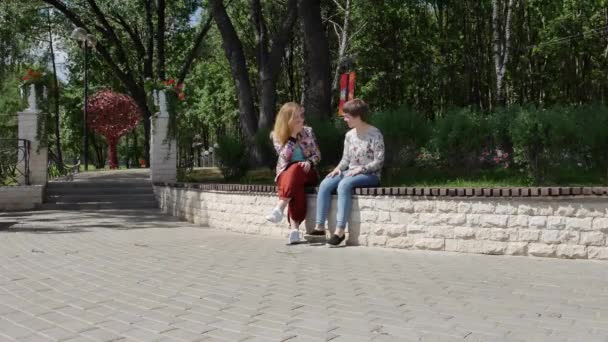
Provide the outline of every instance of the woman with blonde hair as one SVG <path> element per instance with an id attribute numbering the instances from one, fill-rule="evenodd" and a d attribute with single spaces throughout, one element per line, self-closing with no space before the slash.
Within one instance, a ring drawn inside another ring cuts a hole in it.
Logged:
<path id="1" fill-rule="evenodd" d="M 276 206 L 266 218 L 270 222 L 277 223 L 282 220 L 284 208 L 288 206 L 288 218 L 291 228 L 288 238 L 288 243 L 293 244 L 300 240 L 299 226 L 306 216 L 306 202 L 305 186 L 315 185 L 319 182 L 316 168 L 321 158 L 319 149 L 312 128 L 304 125 L 304 108 L 294 102 L 288 102 L 283 105 L 276 117 L 273 131 L 270 136 L 278 156 L 275 181 L 277 183 L 279 200 Z"/>

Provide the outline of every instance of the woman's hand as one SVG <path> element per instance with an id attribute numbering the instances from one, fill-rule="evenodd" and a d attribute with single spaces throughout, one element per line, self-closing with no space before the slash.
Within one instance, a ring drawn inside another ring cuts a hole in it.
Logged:
<path id="1" fill-rule="evenodd" d="M 307 174 L 310 171 L 311 167 L 311 162 L 309 161 L 303 161 L 298 163 L 304 170 Z"/>
<path id="2" fill-rule="evenodd" d="M 336 176 L 338 176 L 342 174 L 342 171 L 338 168 L 337 167 L 327 175 L 328 178 L 332 178 Z"/>
<path id="3" fill-rule="evenodd" d="M 355 176 L 359 174 L 363 173 L 363 168 L 361 167 L 357 167 L 353 169 L 346 172 L 345 175 L 345 176 L 350 177 Z"/>

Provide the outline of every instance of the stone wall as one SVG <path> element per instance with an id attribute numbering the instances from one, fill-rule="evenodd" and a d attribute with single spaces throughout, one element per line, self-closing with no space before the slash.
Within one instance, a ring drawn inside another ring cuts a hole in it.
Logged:
<path id="1" fill-rule="evenodd" d="M 0 187 L 0 212 L 14 210 L 25 210 L 34 209 L 40 207 L 43 201 L 44 187 L 43 185 L 33 185 L 31 186 L 6 186 Z"/>
<path id="2" fill-rule="evenodd" d="M 536 197 L 459 197 L 425 196 L 358 195 L 354 197 L 348 243 L 354 245 L 490 254 L 523 255 L 546 257 L 603 259 L 608 261 L 608 197 L 603 195 Z M 288 230 L 286 220 L 277 225 L 266 222 L 264 217 L 276 203 L 276 195 L 270 191 L 274 187 L 263 187 L 261 192 L 253 192 L 245 186 L 237 186 L 229 191 L 201 189 L 159 184 L 155 185 L 155 192 L 161 208 L 166 212 L 198 224 L 242 233 L 284 236 Z M 307 229 L 313 229 L 315 213 L 315 194 L 309 194 L 308 201 Z M 329 227 L 335 226 L 335 197 L 330 215 Z"/>

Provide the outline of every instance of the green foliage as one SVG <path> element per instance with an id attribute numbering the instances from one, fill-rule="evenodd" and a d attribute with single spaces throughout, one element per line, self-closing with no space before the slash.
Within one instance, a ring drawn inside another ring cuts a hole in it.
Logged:
<path id="1" fill-rule="evenodd" d="M 463 109 L 450 111 L 436 121 L 432 138 L 430 142 L 431 150 L 437 152 L 442 160 L 448 168 L 470 169 L 476 166 L 479 154 L 483 149 L 488 137 L 487 128 L 487 123 L 482 115 L 467 108 Z"/>
<path id="2" fill-rule="evenodd" d="M 602 104 L 594 104 L 596 105 L 578 107 L 574 109 L 572 115 L 577 138 L 577 144 L 572 144 L 573 154 L 579 156 L 578 165 L 586 171 L 592 169 L 599 168 L 604 170 L 606 179 L 608 182 L 608 133 L 608 108 Z"/>
<path id="3" fill-rule="evenodd" d="M 309 120 L 308 125 L 313 129 L 321 154 L 320 168 L 332 167 L 338 164 L 342 156 L 344 138 L 346 131 L 346 127 L 341 118 L 335 117 L 328 120 Z"/>
<path id="4" fill-rule="evenodd" d="M 260 129 L 257 133 L 255 137 L 255 143 L 258 150 L 262 155 L 262 164 L 272 170 L 273 170 L 276 164 L 277 160 L 277 156 L 272 141 L 270 137 L 271 129 Z"/>
<path id="5" fill-rule="evenodd" d="M 22 108 L 22 104 L 19 92 L 19 83 L 17 75 L 13 74 L 7 78 L 4 82 L 0 82 L 0 137 L 7 139 L 17 139 L 17 112 Z"/>
<path id="6" fill-rule="evenodd" d="M 531 106 L 519 108 L 510 128 L 515 154 L 515 161 L 525 167 L 529 176 L 536 185 L 545 181 L 548 170 L 564 160 L 563 156 L 569 152 L 569 148 L 576 140 L 576 132 L 570 108 L 566 107 L 554 107 L 547 109 L 539 109 Z"/>
<path id="7" fill-rule="evenodd" d="M 385 146 L 385 167 L 396 167 L 411 166 L 419 152 L 420 148 L 426 145 L 431 135 L 431 125 L 423 114 L 406 108 L 402 108 L 397 110 L 387 111 L 375 113 L 371 119 L 371 123 L 379 129 L 383 135 Z"/>
<path id="8" fill-rule="evenodd" d="M 226 180 L 231 180 L 240 178 L 246 173 L 248 166 L 248 151 L 246 145 L 238 135 L 225 135 L 220 137 L 218 141 L 220 147 L 214 151 L 218 157 L 218 161 L 222 174 Z"/>

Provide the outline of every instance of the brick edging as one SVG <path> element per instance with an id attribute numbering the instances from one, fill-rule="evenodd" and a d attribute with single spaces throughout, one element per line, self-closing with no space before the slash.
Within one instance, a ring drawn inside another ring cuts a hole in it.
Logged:
<path id="1" fill-rule="evenodd" d="M 370 188 L 359 188 L 355 189 L 355 195 L 382 196 L 446 197 L 500 197 L 504 198 L 519 197 L 608 197 L 608 187 L 523 187 L 501 188 L 484 188 L 462 187 L 458 188 L 452 187 L 448 188 L 436 187 L 372 187 Z M 178 182 L 174 183 L 158 182 L 154 182 L 153 185 L 187 189 L 194 189 L 206 191 L 240 192 L 261 193 L 276 193 L 277 189 L 274 185 L 227 184 L 187 183 Z M 317 193 L 318 188 L 307 188 L 307 193 Z"/>

